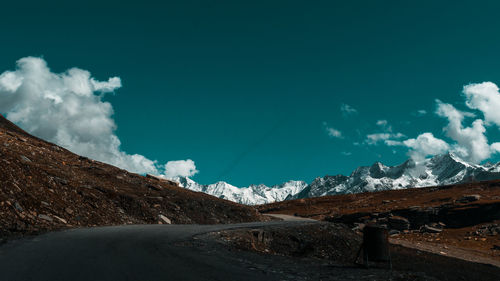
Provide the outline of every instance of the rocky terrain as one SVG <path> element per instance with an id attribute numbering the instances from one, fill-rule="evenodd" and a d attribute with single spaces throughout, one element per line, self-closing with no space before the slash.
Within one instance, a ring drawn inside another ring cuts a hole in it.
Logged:
<path id="1" fill-rule="evenodd" d="M 472 261 L 479 261 L 500 266 L 500 180 L 483 182 L 414 189 L 397 190 L 340 195 L 287 201 L 259 206 L 260 211 L 264 213 L 271 213 L 288 214 L 345 224 L 349 225 L 353 230 L 361 231 L 366 224 L 377 224 L 387 227 L 394 243 L 427 251 L 435 252 L 441 255 L 448 255 Z"/>
<path id="2" fill-rule="evenodd" d="M 14 235 L 31 234 L 63 228 L 129 224 L 186 224 L 191 223 L 208 224 L 229 223 L 265 220 L 254 208 L 234 203 L 204 194 L 187 190 L 170 181 L 134 174 L 103 163 L 79 156 L 56 145 L 44 141 L 28 134 L 4 118 L 0 114 L 0 238 Z"/>
<path id="3" fill-rule="evenodd" d="M 331 195 L 358 193 L 370 191 L 396 190 L 416 187 L 439 186 L 460 183 L 500 179 L 500 163 L 495 164 L 489 163 L 482 165 L 467 162 L 451 152 L 442 155 L 438 155 L 417 164 L 412 158 L 397 166 L 387 166 L 381 163 L 377 162 L 370 166 L 361 166 L 354 170 L 350 176 L 339 175 L 319 177 L 309 184 L 303 181 L 290 181 L 270 187 L 262 184 L 239 188 L 222 181 L 208 185 L 202 185 L 188 178 L 178 178 L 174 179 L 183 187 L 190 190 L 204 192 L 211 195 L 239 203 L 253 205 L 270 203 L 299 198 L 310 198 Z"/>
<path id="4" fill-rule="evenodd" d="M 316 272 L 297 272 L 296 280 L 301 280 L 301 274 L 305 275 L 307 280 L 496 280 L 500 273 L 500 268 L 480 263 L 481 261 L 468 261 L 430 252 L 394 244 L 390 247 L 393 267 L 394 271 L 388 271 L 388 263 L 373 263 L 370 268 L 363 267 L 361 258 L 357 258 L 356 254 L 361 246 L 362 237 L 358 230 L 352 230 L 344 224 L 322 222 L 308 225 L 282 226 L 270 226 L 262 228 L 253 228 L 221 231 L 209 234 L 210 237 L 217 240 L 223 245 L 243 251 L 250 251 L 268 255 L 292 257 L 299 259 L 301 264 L 310 262 L 318 265 L 322 263 L 323 267 L 316 268 Z M 343 269 L 339 272 L 335 272 L 334 269 Z M 317 274 L 321 277 L 311 277 Z"/>

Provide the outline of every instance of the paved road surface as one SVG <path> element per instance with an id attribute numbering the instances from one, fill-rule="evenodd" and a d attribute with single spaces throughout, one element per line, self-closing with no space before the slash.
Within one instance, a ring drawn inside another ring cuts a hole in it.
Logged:
<path id="1" fill-rule="evenodd" d="M 282 214 L 264 214 L 267 216 L 276 218 L 280 219 L 284 221 L 297 222 L 299 221 L 304 222 L 316 222 L 317 220 L 295 216 L 288 215 Z"/>
<path id="2" fill-rule="evenodd" d="M 258 262 L 260 255 L 251 254 L 245 257 L 245 253 L 238 252 L 234 253 L 224 249 L 202 248 L 187 244 L 183 246 L 183 242 L 192 241 L 193 236 L 209 232 L 230 229 L 271 225 L 310 223 L 304 222 L 276 221 L 229 225 L 138 225 L 76 229 L 50 233 L 27 239 L 14 240 L 0 246 L 0 280 L 5 281 L 28 280 L 74 281 L 83 280 L 224 280 L 293 280 L 293 275 L 282 272 L 272 272 L 262 266 L 272 266 L 267 257 Z"/>
<path id="3" fill-rule="evenodd" d="M 335 264 L 331 261 L 271 255 L 239 250 L 226 247 L 205 234 L 218 231 L 242 228 L 257 228 L 269 226 L 288 226 L 321 223 L 316 221 L 304 220 L 289 216 L 275 216 L 284 220 L 278 221 L 225 225 L 140 225 L 86 228 L 54 232 L 34 237 L 10 241 L 0 247 L 0 281 L 23 281 L 27 280 L 40 281 L 102 281 L 115 280 L 119 281 L 192 280 L 198 281 L 207 280 L 250 280 L 254 281 L 275 280 L 388 280 L 390 273 L 382 269 L 362 269 L 355 267 Z"/>

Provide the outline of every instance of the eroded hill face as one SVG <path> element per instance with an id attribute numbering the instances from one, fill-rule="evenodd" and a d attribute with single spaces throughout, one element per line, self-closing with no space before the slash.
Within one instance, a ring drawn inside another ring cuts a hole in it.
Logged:
<path id="1" fill-rule="evenodd" d="M 0 115 L 0 237 L 19 234 L 32 233 L 61 228 L 127 224 L 162 223 L 193 223 L 208 224 L 256 221 L 263 219 L 254 208 L 219 199 L 208 195 L 189 191 L 179 187 L 173 182 L 144 177 L 115 167 L 74 154 L 62 148 L 29 135 Z"/>

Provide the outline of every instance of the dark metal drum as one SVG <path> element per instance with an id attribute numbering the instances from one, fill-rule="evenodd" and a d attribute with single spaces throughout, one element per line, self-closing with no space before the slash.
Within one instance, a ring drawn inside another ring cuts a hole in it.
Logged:
<path id="1" fill-rule="evenodd" d="M 363 249 L 365 257 L 370 261 L 381 262 L 390 262 L 390 257 L 388 236 L 388 232 L 386 228 L 380 226 L 374 225 L 368 225 L 364 227 L 363 236 Z"/>

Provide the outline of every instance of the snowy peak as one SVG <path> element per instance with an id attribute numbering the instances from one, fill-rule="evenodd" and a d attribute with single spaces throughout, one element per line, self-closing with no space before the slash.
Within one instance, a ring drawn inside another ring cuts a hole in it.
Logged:
<path id="1" fill-rule="evenodd" d="M 333 182 L 329 176 L 322 178 L 315 179 L 312 183 L 299 194 L 293 198 L 315 197 L 319 196 L 387 190 L 429 186 L 434 186 L 476 181 L 496 179 L 500 179 L 500 163 L 494 164 L 481 165 L 470 163 L 462 159 L 452 152 L 436 156 L 418 163 L 411 159 L 397 166 L 386 166 L 379 162 L 374 163 L 372 166 L 366 166 L 358 167 L 347 179 Z"/>
<path id="2" fill-rule="evenodd" d="M 199 184 L 189 178 L 182 177 L 180 178 L 174 178 L 175 181 L 179 182 L 180 186 L 193 191 L 202 192 L 224 199 L 243 204 L 254 205 L 270 203 L 284 200 L 291 196 L 295 195 L 304 189 L 307 185 L 307 183 L 302 181 L 290 181 L 270 187 L 262 184 L 239 188 L 222 181 L 213 184 L 205 185 Z"/>
<path id="3" fill-rule="evenodd" d="M 201 185 L 188 178 L 179 178 L 175 179 L 182 186 L 193 191 L 204 192 L 217 197 L 244 204 L 254 205 L 263 204 L 292 199 L 316 197 L 330 195 L 410 188 L 415 187 L 433 186 L 485 180 L 500 179 L 500 162 L 495 164 L 489 163 L 482 165 L 469 163 L 451 152 L 418 162 L 410 159 L 397 166 L 387 166 L 378 161 L 370 166 L 361 166 L 354 170 L 349 177 L 342 175 L 318 177 L 309 184 L 302 181 L 290 181 L 277 185 L 269 187 L 263 184 L 240 188 L 223 182 L 207 185 Z"/>

